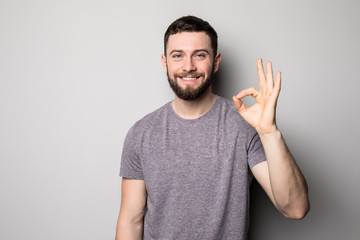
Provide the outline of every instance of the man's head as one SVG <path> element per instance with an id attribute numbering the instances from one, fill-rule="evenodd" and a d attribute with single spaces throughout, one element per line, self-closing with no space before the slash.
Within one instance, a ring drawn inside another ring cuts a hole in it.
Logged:
<path id="1" fill-rule="evenodd" d="M 213 75 L 218 69 L 219 64 L 221 60 L 221 56 L 217 52 L 217 35 L 214 29 L 206 22 L 198 18 L 191 16 L 187 16 L 177 20 L 170 25 L 164 36 L 164 42 L 165 54 L 161 55 L 164 68 L 168 76 L 169 83 L 174 92 L 180 99 L 187 100 L 193 100 L 198 98 L 209 89 L 212 81 Z"/>
<path id="2" fill-rule="evenodd" d="M 164 50 L 165 56 L 167 53 L 167 45 L 170 35 L 172 35 L 183 32 L 204 32 L 210 37 L 211 41 L 211 45 L 213 52 L 213 56 L 216 56 L 217 52 L 218 41 L 218 37 L 216 32 L 211 26 L 208 22 L 194 16 L 184 16 L 174 21 L 168 28 L 164 35 Z"/>

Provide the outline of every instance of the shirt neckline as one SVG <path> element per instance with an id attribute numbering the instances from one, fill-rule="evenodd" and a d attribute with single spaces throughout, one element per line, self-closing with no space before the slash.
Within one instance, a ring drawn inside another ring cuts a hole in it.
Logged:
<path id="1" fill-rule="evenodd" d="M 220 98 L 220 97 L 216 95 L 216 98 L 214 103 L 211 107 L 206 113 L 199 117 L 194 119 L 187 119 L 183 118 L 177 114 L 175 112 L 170 101 L 168 104 L 168 107 L 171 114 L 172 115 L 178 120 L 186 124 L 187 123 L 195 123 L 201 121 L 210 117 L 216 109 L 219 104 Z"/>

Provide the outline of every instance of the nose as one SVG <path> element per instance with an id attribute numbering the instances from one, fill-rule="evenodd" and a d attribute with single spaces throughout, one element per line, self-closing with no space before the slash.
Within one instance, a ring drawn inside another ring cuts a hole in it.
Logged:
<path id="1" fill-rule="evenodd" d="M 196 67 L 194 63 L 192 58 L 190 57 L 191 58 L 187 58 L 184 60 L 183 67 L 183 71 L 189 72 L 196 71 Z"/>

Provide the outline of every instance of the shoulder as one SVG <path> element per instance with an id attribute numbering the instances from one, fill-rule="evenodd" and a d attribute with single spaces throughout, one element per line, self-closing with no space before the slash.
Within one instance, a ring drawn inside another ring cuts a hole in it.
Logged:
<path id="1" fill-rule="evenodd" d="M 240 114 L 239 114 L 234 106 L 234 104 L 232 100 L 219 96 L 217 96 L 218 100 L 218 105 L 220 108 L 221 113 L 224 114 L 224 113 L 228 116 L 233 118 L 236 119 L 240 120 L 241 118 Z"/>
<path id="2" fill-rule="evenodd" d="M 243 133 L 240 135 L 247 135 L 245 136 L 252 138 L 255 134 L 256 136 L 256 131 L 252 126 L 248 124 L 245 120 L 239 113 L 235 107 L 233 101 L 223 97 L 217 96 L 219 101 L 218 100 L 219 117 L 226 128 L 230 131 L 241 133 Z"/>
<path id="3" fill-rule="evenodd" d="M 169 102 L 152 112 L 146 115 L 139 120 L 135 122 L 129 130 L 129 134 L 136 135 L 140 135 L 146 131 L 148 131 L 152 129 L 157 126 L 161 126 L 160 122 L 164 119 L 164 116 L 168 114 L 168 110 L 170 102 Z"/>
<path id="4" fill-rule="evenodd" d="M 242 125 L 240 126 L 244 127 L 248 128 L 249 126 L 247 123 L 239 113 L 235 107 L 234 106 L 234 102 L 231 100 L 223 97 L 217 96 L 219 101 L 219 108 L 221 116 L 225 117 L 227 121 L 232 121 L 232 123 L 236 123 Z"/>

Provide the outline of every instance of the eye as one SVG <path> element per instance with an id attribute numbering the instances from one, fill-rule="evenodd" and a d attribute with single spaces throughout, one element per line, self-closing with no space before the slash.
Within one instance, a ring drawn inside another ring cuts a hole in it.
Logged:
<path id="1" fill-rule="evenodd" d="M 173 53 L 172 58 L 179 59 L 183 56 L 180 54 L 174 54 Z"/>
<path id="2" fill-rule="evenodd" d="M 204 53 L 197 53 L 196 56 L 196 58 L 201 59 L 205 59 L 206 58 L 206 54 Z"/>

